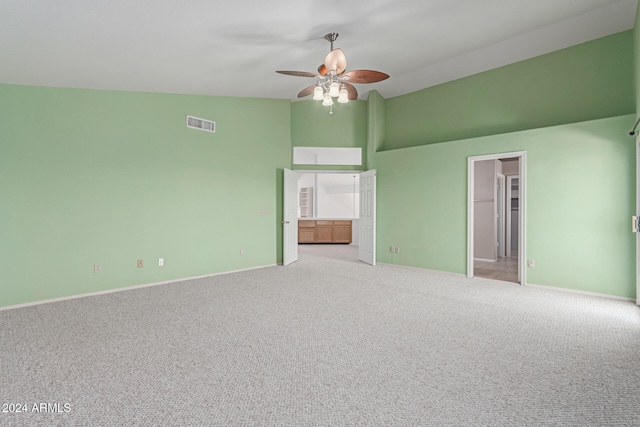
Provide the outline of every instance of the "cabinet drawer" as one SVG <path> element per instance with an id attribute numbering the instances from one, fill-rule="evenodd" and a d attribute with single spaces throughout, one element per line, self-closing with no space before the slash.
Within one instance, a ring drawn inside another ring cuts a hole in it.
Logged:
<path id="1" fill-rule="evenodd" d="M 316 223 L 316 225 L 321 226 L 333 226 L 334 222 L 333 220 L 317 220 Z"/>
<path id="2" fill-rule="evenodd" d="M 299 228 L 304 228 L 315 227 L 316 223 L 316 221 L 312 220 L 299 220 L 298 222 Z"/>
<path id="3" fill-rule="evenodd" d="M 352 221 L 348 220 L 335 220 L 334 222 L 333 220 L 335 226 L 350 226 L 352 223 Z"/>

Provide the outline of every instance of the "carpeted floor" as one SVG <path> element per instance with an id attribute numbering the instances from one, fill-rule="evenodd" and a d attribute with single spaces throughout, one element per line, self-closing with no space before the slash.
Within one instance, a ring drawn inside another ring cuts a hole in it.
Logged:
<path id="1" fill-rule="evenodd" d="M 632 303 L 564 293 L 509 283 L 388 265 L 369 266 L 358 262 L 352 246 L 300 246 L 301 260 L 286 268 L 281 266 L 4 311 L 0 312 L 0 362 L 2 410 L 15 410 L 18 403 L 26 412 L 0 412 L 0 426 L 53 425 L 111 426 L 134 425 L 306 426 L 575 425 L 640 425 L 640 309 Z"/>

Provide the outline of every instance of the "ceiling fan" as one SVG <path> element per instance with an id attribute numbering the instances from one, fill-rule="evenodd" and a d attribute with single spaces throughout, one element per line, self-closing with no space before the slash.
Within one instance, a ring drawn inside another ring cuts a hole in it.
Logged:
<path id="1" fill-rule="evenodd" d="M 356 88 L 351 84 L 375 83 L 389 78 L 389 75 L 382 72 L 370 70 L 357 70 L 346 72 L 347 61 L 344 52 L 339 48 L 333 49 L 333 43 L 338 37 L 339 33 L 328 33 L 324 37 L 331 45 L 331 50 L 326 56 L 323 63 L 318 68 L 317 73 L 298 71 L 284 71 L 280 70 L 275 72 L 282 74 L 303 77 L 310 77 L 318 79 L 316 84 L 307 87 L 298 93 L 298 99 L 313 94 L 313 99 L 323 101 L 323 105 L 328 106 L 333 105 L 333 98 L 337 97 L 338 102 L 343 103 L 359 98 Z"/>

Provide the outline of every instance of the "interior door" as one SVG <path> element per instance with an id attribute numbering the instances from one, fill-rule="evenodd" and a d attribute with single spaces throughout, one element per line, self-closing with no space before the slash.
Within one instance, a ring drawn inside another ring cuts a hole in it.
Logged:
<path id="1" fill-rule="evenodd" d="M 299 174 L 291 170 L 284 168 L 283 207 L 283 265 L 288 265 L 298 260 L 298 220 L 297 213 L 298 203 L 297 199 L 298 195 L 298 182 Z"/>
<path id="2" fill-rule="evenodd" d="M 633 217 L 634 221 L 633 225 L 633 229 L 636 233 L 636 288 L 637 286 L 636 295 L 636 304 L 640 306 L 640 234 L 638 231 L 638 224 L 637 217 Z M 636 140 L 636 215 L 640 215 L 640 136 L 638 136 Z"/>
<path id="3" fill-rule="evenodd" d="M 376 169 L 364 172 L 360 174 L 360 194 L 359 237 L 359 260 L 375 266 L 376 258 Z"/>
<path id="4" fill-rule="evenodd" d="M 497 233 L 498 259 L 505 257 L 505 217 L 506 219 L 505 211 L 505 175 L 498 173 L 497 176 L 497 187 L 496 192 L 497 210 L 496 215 L 497 221 L 497 225 L 496 229 Z"/>
<path id="5" fill-rule="evenodd" d="M 510 258 L 514 252 L 517 257 L 518 241 L 518 220 L 519 222 L 518 215 L 518 182 L 519 175 L 512 175 L 507 176 L 506 193 L 506 214 L 505 218 L 506 224 L 506 256 Z"/>

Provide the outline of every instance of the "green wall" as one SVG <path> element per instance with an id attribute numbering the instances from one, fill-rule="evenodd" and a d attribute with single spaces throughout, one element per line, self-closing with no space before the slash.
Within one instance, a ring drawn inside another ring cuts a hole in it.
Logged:
<path id="1" fill-rule="evenodd" d="M 363 165 L 378 169 L 378 261 L 466 273 L 466 168 L 468 156 L 526 149 L 528 158 L 528 258 L 536 260 L 536 268 L 527 270 L 530 283 L 629 297 L 635 297 L 634 239 L 627 226 L 635 204 L 635 150 L 628 132 L 634 121 L 634 85 L 640 87 L 637 29 L 625 32 L 403 96 L 385 100 L 373 90 L 367 100 L 335 105 L 333 116 L 317 102 L 117 92 L 0 85 L 0 248 L 1 306 L 273 264 L 281 261 L 282 171 L 286 166 L 301 169 L 360 169 L 364 167 L 291 165 L 293 146 L 363 147 Z M 186 114 L 216 120 L 215 135 L 185 128 Z M 399 255 L 387 252 L 390 245 L 402 247 Z M 145 268 L 137 269 L 136 259 L 145 259 Z M 94 263 L 102 264 L 101 273 L 93 273 Z M 157 258 L 164 257 L 165 267 L 157 267 Z"/>
<path id="2" fill-rule="evenodd" d="M 290 101 L 46 88 L 0 85 L 0 276 L 3 280 L 0 306 L 272 264 L 281 259 L 281 206 L 282 168 L 290 166 Z M 215 134 L 185 128 L 186 114 L 217 121 Z M 102 265 L 102 273 L 93 273 L 94 262 Z M 165 257 L 165 267 L 157 267 L 158 257 Z M 144 259 L 144 268 L 136 268 L 137 259 Z"/>
<path id="3" fill-rule="evenodd" d="M 634 69 L 633 71 L 634 81 L 636 113 L 640 113 L 640 7 L 637 7 L 636 11 L 635 24 L 633 31 L 633 49 Z"/>
<path id="4" fill-rule="evenodd" d="M 345 104 L 334 103 L 333 114 L 329 114 L 329 108 L 322 106 L 321 102 L 313 100 L 308 100 L 291 103 L 291 147 L 335 147 L 362 148 L 363 164 L 366 165 L 367 157 L 367 102 L 360 100 L 351 101 Z M 319 170 L 361 170 L 364 166 L 292 165 L 296 169 Z"/>
<path id="5" fill-rule="evenodd" d="M 369 92 L 368 96 L 367 105 L 368 130 L 367 131 L 367 159 L 373 159 L 376 152 L 383 150 L 385 131 L 385 119 L 386 115 L 385 110 L 385 99 L 376 91 L 374 90 Z M 367 163 L 367 169 L 371 168 Z"/>
<path id="6" fill-rule="evenodd" d="M 629 138 L 628 131 L 634 120 L 632 115 L 519 132 L 376 153 L 374 164 L 378 171 L 377 244 L 378 261 L 466 274 L 467 238 L 467 157 L 471 156 L 523 150 L 527 152 L 527 258 L 535 260 L 535 268 L 527 270 L 527 283 L 572 289 L 631 298 L 635 298 L 635 239 L 629 228 L 629 220 L 635 205 L 635 151 L 633 139 Z M 399 255 L 388 252 L 391 245 L 401 247 Z"/>
<path id="7" fill-rule="evenodd" d="M 383 149 L 387 150 L 503 133 L 629 114 L 634 112 L 633 73 L 633 32 L 626 31 L 475 75 L 386 100 L 386 135 Z"/>

